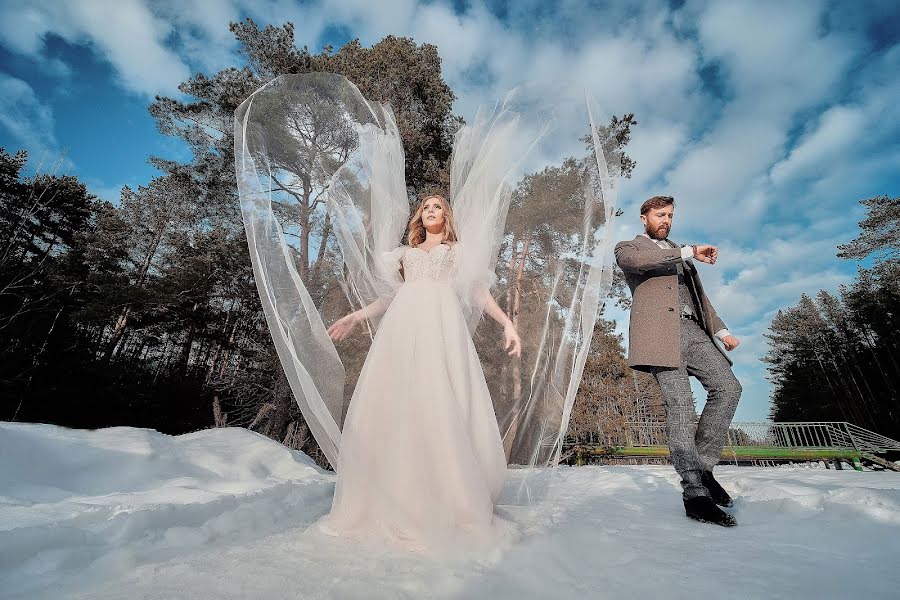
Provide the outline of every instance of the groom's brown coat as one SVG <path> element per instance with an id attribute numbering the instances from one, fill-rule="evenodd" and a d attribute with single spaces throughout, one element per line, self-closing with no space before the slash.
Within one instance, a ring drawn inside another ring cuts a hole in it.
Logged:
<path id="1" fill-rule="evenodd" d="M 630 367 L 638 369 L 651 366 L 679 368 L 682 363 L 680 337 L 681 318 L 676 265 L 681 259 L 681 248 L 663 249 L 646 236 L 639 235 L 633 240 L 619 242 L 615 248 L 616 261 L 622 270 L 633 297 L 630 317 L 628 363 Z M 699 300 L 701 325 L 710 337 L 715 341 L 714 332 L 727 328 L 715 311 L 703 290 L 697 270 L 689 261 L 684 266 L 685 277 L 690 277 Z M 716 345 L 731 365 L 732 363 L 721 347 Z"/>

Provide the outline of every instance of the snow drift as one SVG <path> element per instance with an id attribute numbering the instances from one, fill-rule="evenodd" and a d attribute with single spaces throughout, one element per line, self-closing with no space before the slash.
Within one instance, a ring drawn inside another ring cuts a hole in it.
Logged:
<path id="1" fill-rule="evenodd" d="M 511 546 L 475 559 L 444 561 L 391 552 L 376 553 L 303 533 L 307 527 L 329 510 L 335 478 L 303 455 L 255 433 L 239 428 L 214 429 L 173 437 L 149 430 L 120 427 L 94 431 L 71 430 L 48 425 L 0 423 L 0 596 L 7 598 L 419 598 L 432 597 L 497 598 L 700 597 L 731 598 L 894 598 L 900 588 L 900 473 L 837 471 L 820 468 L 717 468 L 717 476 L 737 500 L 733 512 L 741 526 L 728 530 L 685 519 L 676 474 L 668 467 L 578 467 L 534 474 L 528 481 L 537 494 L 534 507 L 500 506 L 497 511 L 517 524 L 522 536 Z M 507 496 L 513 497 L 523 473 L 512 471 Z"/>

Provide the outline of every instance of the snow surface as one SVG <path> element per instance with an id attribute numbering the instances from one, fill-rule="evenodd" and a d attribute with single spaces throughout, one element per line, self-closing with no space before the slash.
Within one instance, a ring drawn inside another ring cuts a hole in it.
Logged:
<path id="1" fill-rule="evenodd" d="M 418 555 L 370 551 L 304 531 L 330 508 L 335 476 L 316 467 L 308 457 L 241 428 L 214 429 L 173 437 L 150 430 L 120 427 L 88 432 L 38 424 L 0 423 L 0 598 L 177 599 L 276 598 L 899 598 L 900 588 L 900 474 L 816 468 L 755 468 L 719 466 L 716 475 L 736 499 L 737 528 L 727 529 L 695 523 L 684 516 L 676 474 L 666 466 L 568 467 L 532 474 L 528 483 L 536 498 L 532 506 L 502 505 L 497 511 L 517 524 L 521 536 L 510 546 L 467 560 L 436 560 Z M 519 486 L 523 471 L 510 471 L 509 497 Z"/>

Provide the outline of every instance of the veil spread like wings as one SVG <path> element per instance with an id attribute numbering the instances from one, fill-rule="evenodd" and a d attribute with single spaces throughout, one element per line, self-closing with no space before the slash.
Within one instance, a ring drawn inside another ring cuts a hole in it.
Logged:
<path id="1" fill-rule="evenodd" d="M 554 464 L 558 458 L 600 305 L 612 282 L 611 227 L 616 204 L 615 175 L 606 164 L 591 113 L 539 112 L 510 96 L 489 110 L 480 110 L 473 124 L 463 126 L 456 135 L 451 166 L 450 200 L 461 248 L 456 287 L 488 381 L 509 462 L 523 465 Z M 331 465 L 337 465 L 342 417 L 378 321 L 334 347 L 323 323 L 374 301 L 389 303 L 401 284 L 397 251 L 409 218 L 402 142 L 390 107 L 367 101 L 353 84 L 339 75 L 314 73 L 278 77 L 254 92 L 235 113 L 235 157 L 239 193 L 254 273 L 273 341 L 296 400 L 314 436 Z M 497 325 L 480 318 L 484 293 L 491 293 L 514 321 L 524 344 L 522 358 L 507 357 Z M 590 134 L 589 156 L 565 158 L 584 151 L 583 136 Z"/>

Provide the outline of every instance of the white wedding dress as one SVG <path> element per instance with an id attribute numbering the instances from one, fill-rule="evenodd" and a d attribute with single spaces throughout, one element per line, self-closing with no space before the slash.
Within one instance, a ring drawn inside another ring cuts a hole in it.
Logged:
<path id="1" fill-rule="evenodd" d="M 405 280 L 383 317 L 362 370 L 345 419 L 337 468 L 337 485 L 331 513 L 318 524 L 324 532 L 342 536 L 395 541 L 410 547 L 428 549 L 452 547 L 457 543 L 492 539 L 496 530 L 492 509 L 503 487 L 507 468 L 496 417 L 485 377 L 452 282 L 461 246 L 443 243 L 428 250 L 403 246 L 391 254 L 402 265 Z"/>
<path id="2" fill-rule="evenodd" d="M 235 111 L 235 170 L 253 273 L 275 350 L 308 430 L 338 477 L 332 511 L 315 528 L 357 540 L 394 540 L 408 547 L 441 552 L 468 541 L 507 539 L 509 523 L 495 516 L 494 505 L 504 485 L 507 463 L 535 467 L 558 463 L 598 313 L 611 284 L 618 162 L 607 165 L 603 147 L 617 144 L 614 130 L 603 137 L 584 98 L 549 108 L 514 94 L 481 110 L 455 133 L 449 175 L 449 198 L 458 245 L 441 244 L 430 250 L 397 246 L 408 227 L 410 210 L 401 128 L 389 105 L 368 100 L 352 82 L 337 74 L 307 73 L 275 77 L 250 95 Z M 514 319 L 522 344 L 522 356 L 508 357 L 500 339 L 481 326 L 483 293 L 504 299 L 504 308 Z M 351 311 L 379 302 L 387 312 L 368 319 L 353 339 L 334 345 L 325 326 L 336 318 L 335 292 L 342 292 Z M 406 106 L 402 122 L 415 125 Z"/>

